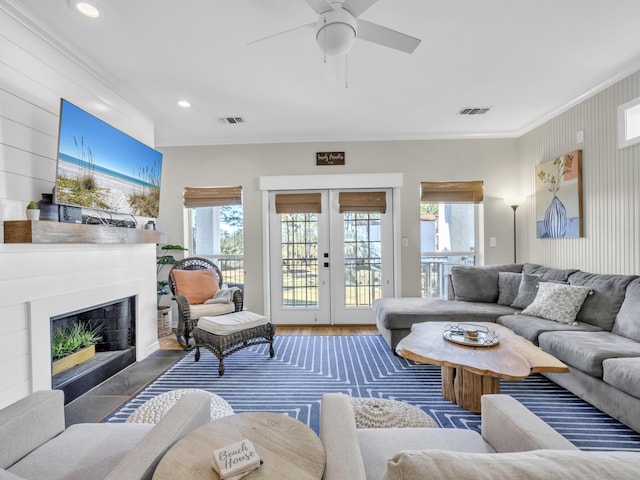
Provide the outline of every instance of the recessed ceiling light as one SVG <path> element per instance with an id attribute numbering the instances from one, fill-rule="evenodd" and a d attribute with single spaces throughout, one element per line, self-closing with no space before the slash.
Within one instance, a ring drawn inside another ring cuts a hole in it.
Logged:
<path id="1" fill-rule="evenodd" d="M 185 100 L 179 100 L 177 103 L 180 107 L 187 108 L 191 107 L 191 103 L 189 101 Z"/>
<path id="2" fill-rule="evenodd" d="M 100 16 L 100 12 L 95 4 L 87 1 L 72 0 L 69 2 L 73 9 L 85 16 L 89 18 L 97 18 Z"/>

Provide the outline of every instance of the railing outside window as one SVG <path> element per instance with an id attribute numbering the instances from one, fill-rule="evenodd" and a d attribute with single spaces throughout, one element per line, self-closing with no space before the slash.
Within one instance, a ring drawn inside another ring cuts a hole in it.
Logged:
<path id="1" fill-rule="evenodd" d="M 448 294 L 448 282 L 447 277 L 450 273 L 452 267 L 456 265 L 475 265 L 476 252 L 465 252 L 429 253 L 423 252 L 421 256 L 421 296 L 424 298 L 447 298 Z"/>
<path id="2" fill-rule="evenodd" d="M 244 259 L 242 255 L 201 255 L 200 256 L 208 259 L 215 263 L 221 270 L 223 281 L 223 287 L 231 287 L 236 286 L 243 290 L 244 288 Z"/>

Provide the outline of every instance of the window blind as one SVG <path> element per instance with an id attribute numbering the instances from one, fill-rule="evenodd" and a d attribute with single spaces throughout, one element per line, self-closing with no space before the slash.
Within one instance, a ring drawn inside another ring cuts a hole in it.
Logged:
<path id="1" fill-rule="evenodd" d="M 184 206 L 188 208 L 235 205 L 242 205 L 242 186 L 235 187 L 185 187 L 183 196 Z"/>
<path id="2" fill-rule="evenodd" d="M 304 193 L 300 194 L 275 194 L 275 209 L 277 214 L 298 213 L 321 213 L 321 193 Z"/>
<path id="3" fill-rule="evenodd" d="M 483 181 L 464 181 L 462 182 L 421 182 L 421 201 L 431 203 L 480 203 L 483 199 Z"/>
<path id="4" fill-rule="evenodd" d="M 339 192 L 339 213 L 350 212 L 373 212 L 386 213 L 386 194 L 383 190 L 378 192 Z"/>

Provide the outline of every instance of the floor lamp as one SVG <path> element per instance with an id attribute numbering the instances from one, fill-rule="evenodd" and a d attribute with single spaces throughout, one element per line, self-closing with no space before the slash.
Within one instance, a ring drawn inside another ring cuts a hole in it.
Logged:
<path id="1" fill-rule="evenodd" d="M 519 206 L 524 200 L 522 197 L 510 197 L 504 199 L 505 203 L 510 206 L 513 210 L 513 251 L 514 249 L 513 258 L 513 262 L 515 265 L 517 259 L 516 248 L 516 243 L 517 238 L 516 233 L 516 211 Z"/>

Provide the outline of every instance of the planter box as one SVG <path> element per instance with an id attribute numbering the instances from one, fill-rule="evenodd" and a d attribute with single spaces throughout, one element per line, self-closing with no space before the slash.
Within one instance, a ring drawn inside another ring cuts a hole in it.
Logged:
<path id="1" fill-rule="evenodd" d="M 92 345 L 61 359 L 54 361 L 52 365 L 52 374 L 55 375 L 59 374 L 95 356 L 95 345 Z"/>

